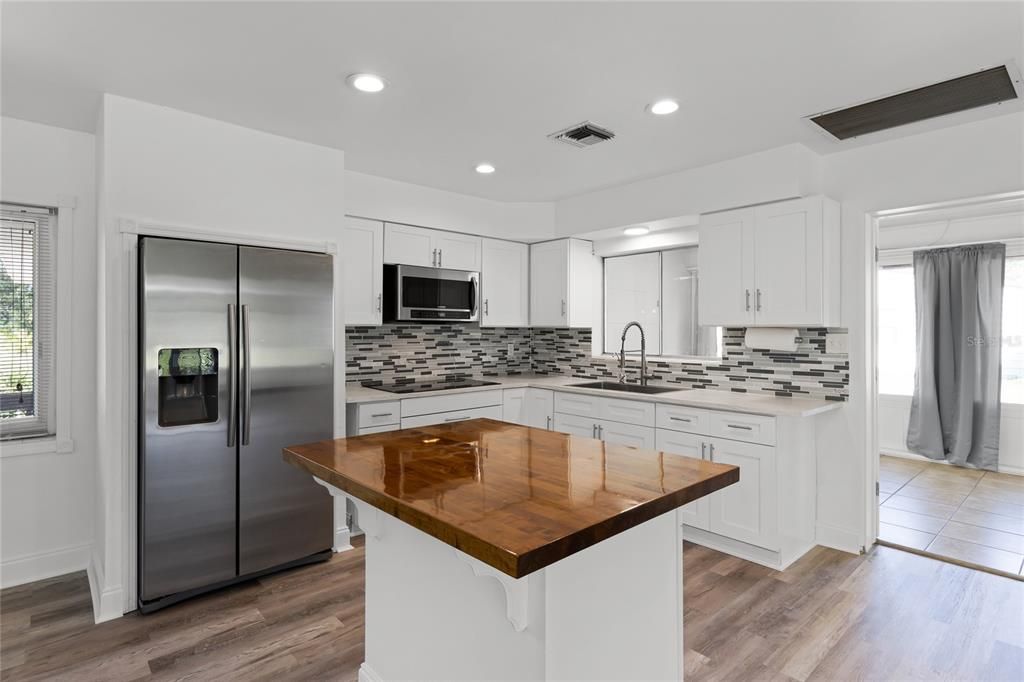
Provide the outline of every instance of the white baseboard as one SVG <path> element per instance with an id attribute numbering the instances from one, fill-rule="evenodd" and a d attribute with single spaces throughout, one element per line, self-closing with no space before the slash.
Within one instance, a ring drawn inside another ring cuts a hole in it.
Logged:
<path id="1" fill-rule="evenodd" d="M 91 544 L 81 544 L 49 551 L 27 555 L 5 560 L 0 565 L 0 587 L 4 588 L 11 587 L 84 570 L 88 568 L 92 548 Z"/>
<path id="2" fill-rule="evenodd" d="M 112 587 L 104 587 L 104 579 L 101 563 L 97 561 L 95 555 L 92 555 L 87 568 L 94 613 L 94 623 L 99 623 L 119 618 L 123 615 L 123 605 L 124 595 L 120 586 Z"/>
<path id="3" fill-rule="evenodd" d="M 358 682 L 383 682 L 383 679 L 364 661 L 360 666 L 358 673 Z"/>
<path id="4" fill-rule="evenodd" d="M 858 534 L 850 530 L 818 521 L 816 525 L 816 544 L 854 554 L 860 554 L 863 548 L 862 542 Z"/>
<path id="5" fill-rule="evenodd" d="M 955 466 L 948 462 L 941 460 L 936 460 L 914 453 L 908 451 L 886 448 L 879 455 L 898 458 L 950 466 Z M 1002 473 L 1021 476 L 1024 476 L 1024 468 L 1001 465 L 998 468 L 998 473 Z"/>

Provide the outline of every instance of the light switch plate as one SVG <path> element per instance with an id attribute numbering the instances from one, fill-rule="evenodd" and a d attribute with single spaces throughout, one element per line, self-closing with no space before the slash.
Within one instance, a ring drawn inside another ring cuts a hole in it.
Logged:
<path id="1" fill-rule="evenodd" d="M 826 333 L 826 353 L 849 353 L 849 334 L 845 332 Z"/>

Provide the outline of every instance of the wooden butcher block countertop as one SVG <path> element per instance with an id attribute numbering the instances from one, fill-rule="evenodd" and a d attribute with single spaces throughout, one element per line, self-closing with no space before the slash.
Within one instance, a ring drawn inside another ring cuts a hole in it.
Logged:
<path id="1" fill-rule="evenodd" d="M 513 577 L 520 578 L 615 535 L 740 480 L 738 467 L 487 419 L 472 420 L 313 443 L 285 448 L 284 458 L 318 478 Z"/>

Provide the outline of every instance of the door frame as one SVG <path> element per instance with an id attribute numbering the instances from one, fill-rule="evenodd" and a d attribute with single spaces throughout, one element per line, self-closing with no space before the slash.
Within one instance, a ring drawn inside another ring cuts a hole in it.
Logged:
<path id="1" fill-rule="evenodd" d="M 886 218 L 912 216 L 916 214 L 927 215 L 941 219 L 941 212 L 973 205 L 997 204 L 1001 202 L 1018 202 L 1024 199 L 1024 190 L 969 197 L 893 209 L 877 210 L 866 215 L 866 223 L 871 266 L 868 280 L 868 326 L 865 345 L 869 355 L 869 365 L 872 370 L 868 374 L 868 423 L 869 427 L 867 473 L 867 480 L 866 549 L 870 549 L 877 542 L 879 527 L 879 518 L 877 486 L 879 479 L 880 457 L 878 419 L 878 299 L 879 231 Z"/>
<path id="2" fill-rule="evenodd" d="M 137 422 L 138 385 L 137 376 L 139 336 L 136 322 L 138 315 L 138 239 L 143 236 L 174 238 L 329 254 L 333 256 L 334 294 L 334 386 L 344 386 L 344 324 L 339 331 L 337 320 L 343 320 L 342 266 L 337 242 L 271 239 L 261 235 L 220 231 L 195 227 L 171 225 L 121 218 L 117 221 L 121 261 L 119 271 L 120 319 L 125 321 L 122 336 L 124 352 L 121 361 L 121 385 L 109 389 L 120 393 L 122 404 L 119 457 L 120 470 L 113 473 L 122 479 L 97 488 L 107 490 L 107 510 L 121 510 L 108 525 L 114 528 L 120 527 L 121 579 L 120 591 L 105 589 L 103 584 L 92 586 L 96 621 L 107 620 L 136 610 L 138 599 L 138 528 L 138 473 Z M 343 505 L 340 510 L 335 498 L 335 549 L 338 549 L 339 536 L 347 544 L 346 510 Z M 345 434 L 345 400 L 334 400 L 334 436 Z M 90 567 L 95 573 L 99 573 L 94 561 Z M 105 476 L 101 465 L 97 475 Z"/>

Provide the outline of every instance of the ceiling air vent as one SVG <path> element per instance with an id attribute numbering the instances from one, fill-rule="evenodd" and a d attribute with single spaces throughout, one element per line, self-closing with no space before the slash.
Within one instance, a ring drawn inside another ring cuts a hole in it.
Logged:
<path id="1" fill-rule="evenodd" d="M 809 120 L 838 140 L 844 140 L 928 119 L 1018 98 L 1017 89 L 1020 85 L 1020 77 L 1015 68 L 1012 73 L 1006 64 L 996 67 L 856 105 L 811 116 Z"/>
<path id="2" fill-rule="evenodd" d="M 586 148 L 614 138 L 616 133 L 587 121 L 585 121 L 570 127 L 548 135 L 549 139 L 563 142 L 578 148 Z"/>

